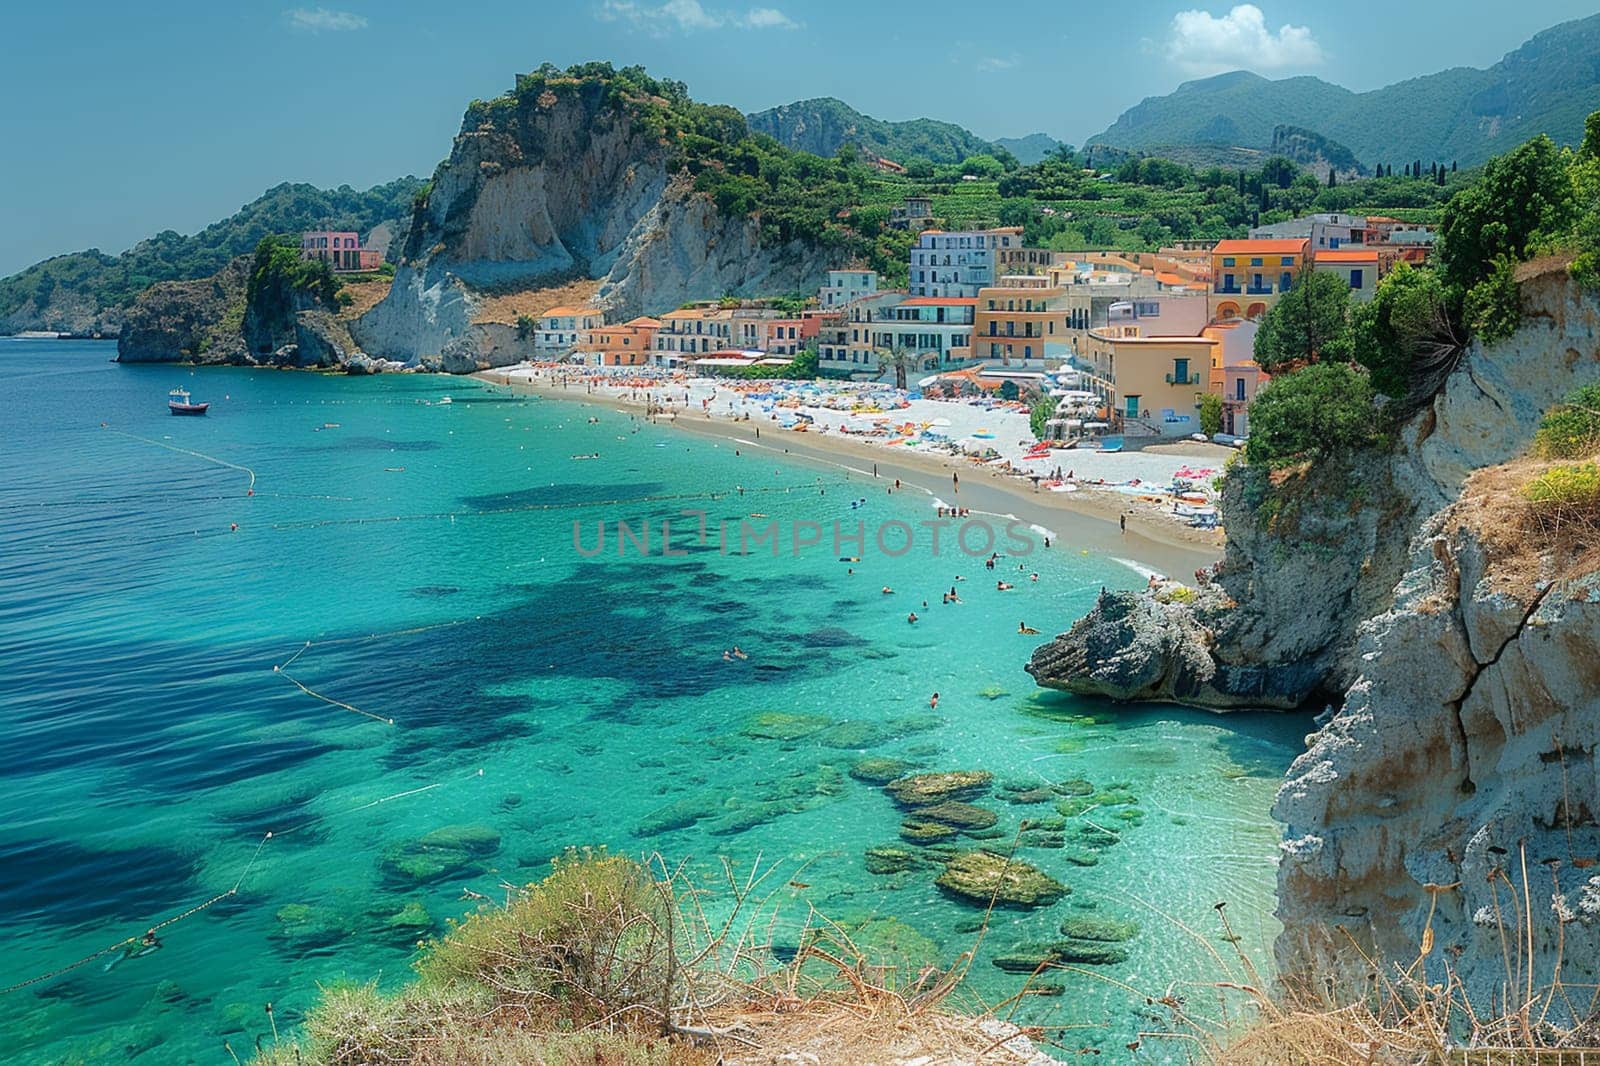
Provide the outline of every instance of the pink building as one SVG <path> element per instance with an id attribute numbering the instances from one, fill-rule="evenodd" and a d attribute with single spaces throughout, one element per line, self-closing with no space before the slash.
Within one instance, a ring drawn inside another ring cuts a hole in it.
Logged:
<path id="1" fill-rule="evenodd" d="M 302 259 L 321 259 L 328 262 L 335 272 L 358 272 L 377 270 L 383 258 L 379 252 L 361 248 L 359 236 L 356 232 L 331 231 L 313 231 L 302 233 Z"/>

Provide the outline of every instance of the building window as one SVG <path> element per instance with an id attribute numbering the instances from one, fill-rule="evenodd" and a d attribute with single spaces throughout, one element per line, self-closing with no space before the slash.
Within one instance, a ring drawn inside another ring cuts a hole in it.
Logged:
<path id="1" fill-rule="evenodd" d="M 1357 290 L 1363 288 L 1364 282 L 1364 271 L 1358 267 L 1350 271 L 1350 287 Z"/>
<path id="2" fill-rule="evenodd" d="M 1285 256 L 1281 258 L 1281 266 L 1294 266 L 1294 256 Z"/>
<path id="3" fill-rule="evenodd" d="M 1263 259 L 1259 257 L 1251 258 L 1251 266 L 1259 266 L 1263 265 Z"/>

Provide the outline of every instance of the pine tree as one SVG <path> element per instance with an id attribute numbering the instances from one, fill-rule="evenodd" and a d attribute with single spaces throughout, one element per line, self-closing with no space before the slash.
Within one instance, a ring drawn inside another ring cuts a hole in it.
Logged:
<path id="1" fill-rule="evenodd" d="M 1337 183 L 1336 171 L 1331 166 L 1328 174 L 1327 187 L 1332 188 L 1336 187 Z"/>

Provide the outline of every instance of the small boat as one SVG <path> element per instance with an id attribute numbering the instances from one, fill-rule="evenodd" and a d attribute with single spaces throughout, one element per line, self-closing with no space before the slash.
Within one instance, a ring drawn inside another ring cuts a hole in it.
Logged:
<path id="1" fill-rule="evenodd" d="M 180 388 L 169 391 L 169 412 L 173 415 L 206 415 L 210 403 L 192 403 L 189 391 Z"/>

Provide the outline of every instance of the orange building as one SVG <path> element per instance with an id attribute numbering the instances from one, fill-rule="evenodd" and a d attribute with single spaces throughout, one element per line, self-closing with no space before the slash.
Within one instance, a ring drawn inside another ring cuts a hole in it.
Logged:
<path id="1" fill-rule="evenodd" d="M 661 325 L 658 320 L 646 317 L 639 317 L 621 325 L 603 326 L 587 330 L 582 335 L 576 347 L 580 360 L 585 364 L 599 366 L 637 366 L 649 363 L 651 342 Z"/>
<path id="2" fill-rule="evenodd" d="M 1224 240 L 1211 250 L 1212 276 L 1208 304 L 1212 320 L 1239 318 L 1256 319 L 1264 315 L 1283 293 L 1290 291 L 1308 261 L 1309 239 Z"/>

